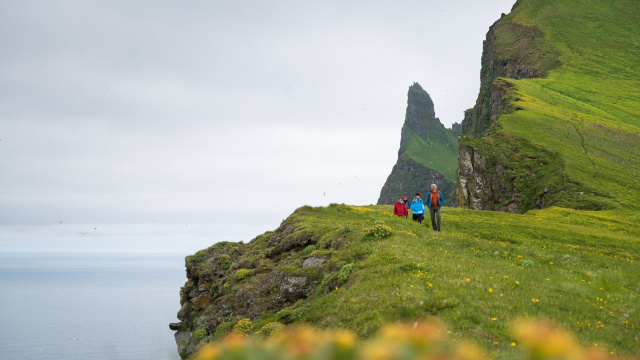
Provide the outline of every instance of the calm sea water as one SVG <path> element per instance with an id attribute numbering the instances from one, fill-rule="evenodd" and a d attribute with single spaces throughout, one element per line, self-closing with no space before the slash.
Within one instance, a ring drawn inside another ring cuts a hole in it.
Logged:
<path id="1" fill-rule="evenodd" d="M 45 359 L 49 360 L 124 359 L 134 360 L 179 359 L 172 331 L 168 327 L 168 323 L 177 321 L 176 314 L 179 309 L 179 289 L 185 282 L 184 255 L 172 254 L 109 254 L 83 253 L 0 253 L 0 359 Z"/>

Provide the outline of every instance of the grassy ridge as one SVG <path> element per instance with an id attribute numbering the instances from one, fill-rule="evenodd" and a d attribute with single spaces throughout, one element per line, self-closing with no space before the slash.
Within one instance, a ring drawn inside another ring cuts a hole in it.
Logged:
<path id="1" fill-rule="evenodd" d="M 331 224 L 333 231 L 326 233 L 340 238 L 344 245 L 339 252 L 339 268 L 351 264 L 352 270 L 345 283 L 327 294 L 318 293 L 295 307 L 306 309 L 303 321 L 327 328 L 348 328 L 363 336 L 370 336 L 384 323 L 401 320 L 406 321 L 435 316 L 447 323 L 453 338 L 470 340 L 477 343 L 495 356 L 504 356 L 512 351 L 511 323 L 519 317 L 550 317 L 575 334 L 583 344 L 602 344 L 617 352 L 640 353 L 640 341 L 636 337 L 640 323 L 640 264 L 638 260 L 640 231 L 638 215 L 630 211 L 623 217 L 612 211 L 589 212 L 558 208 L 530 212 L 523 215 L 444 208 L 443 215 L 445 232 L 437 233 L 408 219 L 393 217 L 391 206 L 353 207 L 334 205 L 327 208 L 302 208 L 292 215 L 308 231 Z M 383 224 L 392 229 L 392 236 L 381 240 L 362 239 L 370 228 Z"/>
<path id="2" fill-rule="evenodd" d="M 539 145 L 559 156 L 563 160 L 565 174 L 582 188 L 581 192 L 597 197 L 602 208 L 625 208 L 638 209 L 640 204 L 640 102 L 637 95 L 640 91 L 640 45 L 640 14 L 637 10 L 637 2 L 624 0 L 609 2 L 582 0 L 569 2 L 521 1 L 509 16 L 512 21 L 521 25 L 534 26 L 545 33 L 545 45 L 558 49 L 562 66 L 549 72 L 545 79 L 502 80 L 514 85 L 509 99 L 511 110 L 500 117 L 492 132 L 517 136 Z"/>

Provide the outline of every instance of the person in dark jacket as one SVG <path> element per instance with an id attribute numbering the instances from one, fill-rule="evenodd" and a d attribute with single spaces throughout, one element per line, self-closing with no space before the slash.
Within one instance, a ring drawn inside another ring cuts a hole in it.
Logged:
<path id="1" fill-rule="evenodd" d="M 425 209 L 424 203 L 420 197 L 419 193 L 417 193 L 413 200 L 411 204 L 412 215 L 414 221 L 418 221 L 421 225 L 422 220 L 424 219 Z"/>
<path id="2" fill-rule="evenodd" d="M 408 212 L 410 209 L 410 204 L 408 200 L 407 195 L 404 195 L 403 198 L 403 200 L 405 204 L 407 210 L 407 214 L 408 216 Z"/>
<path id="3" fill-rule="evenodd" d="M 426 199 L 427 205 L 430 211 L 430 215 L 433 231 L 441 231 L 441 208 L 444 202 L 443 195 L 438 190 L 436 184 L 432 184 L 429 194 Z"/>
<path id="4" fill-rule="evenodd" d="M 394 215 L 398 216 L 407 217 L 408 213 L 407 207 L 402 198 L 398 198 L 398 201 L 395 203 L 394 208 Z"/>

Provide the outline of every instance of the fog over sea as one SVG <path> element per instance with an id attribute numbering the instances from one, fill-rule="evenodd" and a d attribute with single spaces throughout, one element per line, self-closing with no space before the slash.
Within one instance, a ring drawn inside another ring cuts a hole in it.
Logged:
<path id="1" fill-rule="evenodd" d="M 177 322 L 176 314 L 179 309 L 179 289 L 186 280 L 184 269 L 184 254 L 61 253 L 0 253 L 0 359 L 93 360 L 129 359 L 134 360 L 180 359 L 169 323 Z"/>

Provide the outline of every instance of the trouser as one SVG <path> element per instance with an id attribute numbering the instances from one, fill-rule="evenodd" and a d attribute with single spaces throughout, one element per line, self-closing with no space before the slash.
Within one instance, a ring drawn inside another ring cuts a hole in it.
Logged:
<path id="1" fill-rule="evenodd" d="M 413 220 L 416 221 L 418 221 L 420 224 L 424 218 L 424 215 L 422 214 L 415 214 L 414 212 L 413 216 Z"/>
<path id="2" fill-rule="evenodd" d="M 433 207 L 433 205 L 430 209 L 430 216 L 433 230 L 437 231 L 441 231 L 441 209 L 438 205 L 438 207 Z M 437 224 L 436 221 L 436 216 L 437 218 Z"/>

